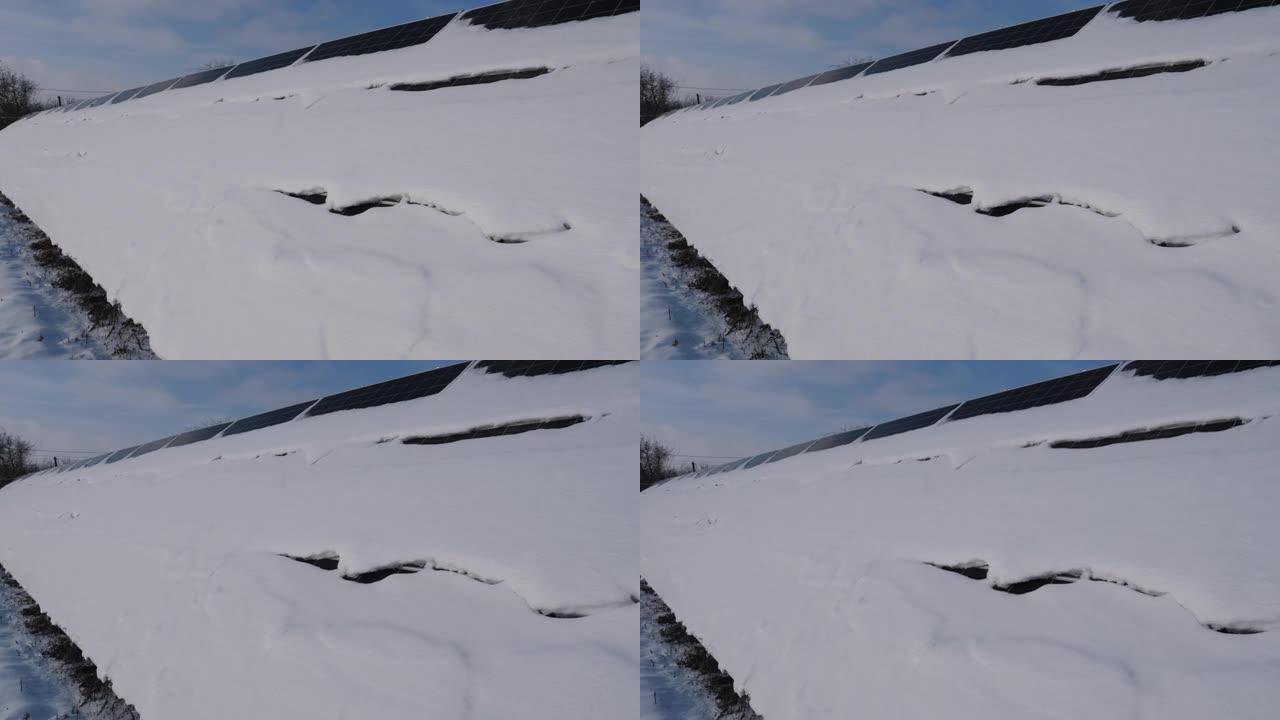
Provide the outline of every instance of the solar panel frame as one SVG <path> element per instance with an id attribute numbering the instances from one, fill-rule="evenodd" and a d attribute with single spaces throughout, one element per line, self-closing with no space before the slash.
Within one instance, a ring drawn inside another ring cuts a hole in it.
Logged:
<path id="1" fill-rule="evenodd" d="M 341 411 L 374 407 L 432 396 L 443 391 L 468 367 L 468 362 L 453 365 L 344 392 L 322 398 L 306 413 L 309 418 Z"/>
<path id="2" fill-rule="evenodd" d="M 235 66 L 228 66 L 220 68 L 214 68 L 190 74 L 179 79 L 170 89 L 173 90 L 197 86 L 213 82 L 220 79 L 233 70 Z"/>
<path id="3" fill-rule="evenodd" d="M 314 405 L 318 401 L 312 400 L 235 421 L 223 431 L 223 437 L 226 437 L 286 423 L 299 418 L 306 410 Z"/>
<path id="4" fill-rule="evenodd" d="M 942 420 L 960 405 L 954 404 L 880 424 L 871 429 L 864 437 L 864 441 L 879 439 L 933 426 Z"/>
<path id="5" fill-rule="evenodd" d="M 1099 15 L 1106 6 L 1098 6 L 1019 24 L 967 37 L 959 41 L 945 53 L 950 58 L 978 52 L 1009 49 L 1059 40 L 1072 37 Z"/>
<path id="6" fill-rule="evenodd" d="M 903 53 L 878 60 L 864 71 L 867 76 L 883 73 L 927 63 L 938 58 L 955 44 L 955 40 Z"/>
<path id="7" fill-rule="evenodd" d="M 490 374 L 502 374 L 509 378 L 567 374 L 634 363 L 630 360 L 598 361 L 570 360 L 551 361 L 541 360 L 522 360 L 500 361 L 486 360 L 475 363 L 475 369 Z"/>
<path id="8" fill-rule="evenodd" d="M 459 13 L 454 12 L 447 14 L 359 34 L 319 44 L 306 58 L 305 63 L 316 62 L 337 57 L 349 57 L 401 49 L 427 43 L 449 24 Z"/>
<path id="9" fill-rule="evenodd" d="M 1122 371 L 1138 377 L 1152 377 L 1157 380 L 1184 379 L 1199 377 L 1211 377 L 1263 368 L 1280 366 L 1280 361 L 1216 361 L 1194 360 L 1149 360 L 1147 361 L 1131 361 L 1125 365 Z"/>
<path id="10" fill-rule="evenodd" d="M 1118 364 L 1106 366 L 996 393 L 964 402 L 950 417 L 949 422 L 985 415 L 1017 411 L 1080 399 L 1090 394 L 1114 372 Z"/>
<path id="11" fill-rule="evenodd" d="M 227 80 L 245 77 L 288 67 L 293 65 L 313 51 L 317 46 L 314 45 L 260 58 L 240 64 L 230 70 L 222 79 Z"/>
<path id="12" fill-rule="evenodd" d="M 489 29 L 509 29 L 539 27 L 627 14 L 640 11 L 640 0 L 510 0 L 460 13 L 462 19 Z"/>
<path id="13" fill-rule="evenodd" d="M 806 454 L 814 452 L 818 452 L 850 444 L 861 439 L 875 427 L 869 426 L 822 437 L 814 441 L 805 449 Z"/>
<path id="14" fill-rule="evenodd" d="M 172 442 L 167 446 L 171 448 L 181 447 L 214 438 L 220 433 L 231 426 L 234 422 L 226 422 L 204 428 L 201 428 L 183 433 L 174 437 Z"/>
<path id="15" fill-rule="evenodd" d="M 1231 12 L 1238 12 L 1280 5 L 1280 0 L 1122 0 L 1113 4 L 1108 11 L 1118 17 L 1132 19 L 1139 22 L 1196 19 Z"/>

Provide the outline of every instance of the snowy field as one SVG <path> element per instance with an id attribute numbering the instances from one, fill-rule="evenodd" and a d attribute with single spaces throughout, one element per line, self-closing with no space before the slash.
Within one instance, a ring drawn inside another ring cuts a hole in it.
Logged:
<path id="1" fill-rule="evenodd" d="M 769 720 L 840 718 L 1161 718 L 1273 718 L 1280 699 L 1280 567 L 1275 560 L 1280 489 L 1273 472 L 1280 459 L 1280 368 L 1217 377 L 1162 381 L 1117 373 L 1085 399 L 1017 412 L 982 416 L 707 477 L 677 479 L 641 494 L 641 573 Z M 1249 421 L 1235 429 L 1086 449 L 1053 448 L 1044 441 L 1087 439 L 1180 423 L 1228 419 Z"/>
<path id="2" fill-rule="evenodd" d="M 70 718 L 75 706 L 75 692 L 66 679 L 60 676 L 50 662 L 43 658 L 23 629 L 17 600 L 11 588 L 0 582 L 0 720 L 54 720 L 60 718 Z"/>
<path id="3" fill-rule="evenodd" d="M 638 75 L 638 13 L 534 29 L 490 30 L 456 19 L 425 45 L 355 57 L 334 58 L 94 108 L 27 118 L 0 133 L 0 188 L 149 331 L 156 354 L 168 359 L 225 358 L 636 357 L 639 265 L 633 153 Z M 448 80 L 462 75 L 540 69 L 551 71 L 532 78 L 422 91 L 395 91 L 390 86 Z M 330 212 L 379 200 L 389 201 L 352 217 Z"/>
<path id="4" fill-rule="evenodd" d="M 146 719 L 305 718 L 631 718 L 637 715 L 639 588 L 636 562 L 635 459 L 637 453 L 636 366 L 617 366 L 564 375 L 514 379 L 470 370 L 437 396 L 375 408 L 338 412 L 75 471 L 32 476 L 0 490 L 0 561 Z M 484 425 L 569 417 L 587 418 L 569 427 L 439 444 L 401 444 L 406 437 L 439 437 Z"/>
<path id="5" fill-rule="evenodd" d="M 786 337 L 792 358 L 1040 358 L 1154 356 L 1268 357 L 1280 354 L 1280 211 L 1274 197 L 1280 163 L 1280 8 L 1264 8 L 1189 21 L 1137 22 L 1102 13 L 1073 38 L 1033 46 L 967 55 L 710 110 L 686 110 L 652 122 L 641 131 L 641 191 Z M 1038 85 L 1035 80 L 1070 78 L 1146 64 L 1205 60 L 1206 66 L 1185 72 L 1066 86 Z M 1034 204 L 1004 215 L 1011 203 L 1035 199 Z"/>

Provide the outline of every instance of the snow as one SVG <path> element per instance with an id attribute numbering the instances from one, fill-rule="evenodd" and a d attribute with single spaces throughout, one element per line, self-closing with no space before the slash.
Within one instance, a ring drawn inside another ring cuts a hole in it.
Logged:
<path id="1" fill-rule="evenodd" d="M 792 358 L 1038 358 L 1152 356 L 1270 357 L 1280 353 L 1279 215 L 1272 195 L 1280 153 L 1273 131 L 1280 119 L 1280 8 L 1266 8 L 1190 21 L 1136 23 L 1104 13 L 1073 38 L 1041 45 L 969 55 L 707 111 L 686 110 L 648 124 L 641 133 L 641 192 L 760 309 L 762 319 L 782 331 Z M 1026 79 L 1071 76 L 1150 63 L 1199 59 L 1211 62 L 1197 71 L 1066 87 L 1037 86 Z M 1053 204 L 992 218 L 974 211 L 1037 196 L 1052 196 Z M 920 191 L 972 190 L 968 208 Z M 1191 247 L 1162 247 L 1171 240 Z"/>
<path id="2" fill-rule="evenodd" d="M 77 471 L 32 476 L 0 491 L 0 560 L 144 718 L 308 717 L 501 718 L 635 717 L 636 711 L 638 584 L 634 499 L 637 426 L 636 367 L 617 366 L 568 375 L 511 379 L 470 370 L 437 396 L 393 405 L 330 414 Z M 388 438 L 447 433 L 485 424 L 576 414 L 592 419 L 569 428 L 432 446 L 403 445 Z M 365 585 L 340 576 L 416 560 L 428 569 Z M 283 557 L 336 553 L 341 565 L 331 572 Z M 577 611 L 586 617 L 558 620 L 536 611 Z"/>
<path id="3" fill-rule="evenodd" d="M 75 691 L 39 654 L 22 627 L 18 601 L 12 589 L 0 582 L 0 720 L 53 720 L 71 716 L 75 706 Z"/>
<path id="4" fill-rule="evenodd" d="M 1059 405 L 971 419 L 705 478 L 680 478 L 641 494 L 641 573 L 768 719 L 898 717 L 905 718 L 1269 718 L 1280 700 L 1280 571 L 1272 552 L 1280 538 L 1274 518 L 1280 495 L 1273 473 L 1280 455 L 1280 369 L 1261 369 L 1229 376 L 1163 381 L 1115 374 L 1087 398 Z M 1052 449 L 1027 443 L 1224 417 L 1252 420 L 1233 430 L 1086 450 Z M 1083 578 L 1018 595 L 995 591 L 993 586 L 1073 570 Z M 985 563 L 990 577 L 979 581 L 929 566 Z M 1216 633 L 1209 625 L 1254 629 L 1253 635 Z"/>
<path id="5" fill-rule="evenodd" d="M 164 358 L 274 358 L 575 357 L 601 359 L 636 356 L 638 265 L 632 143 L 637 85 L 638 13 L 536 29 L 488 30 L 456 20 L 425 45 L 356 57 L 331 59 L 101 107 L 29 118 L 0 133 L 0 188 L 149 331 L 155 351 Z M 554 71 L 536 78 L 421 92 L 392 91 L 391 83 L 441 80 L 465 74 L 546 66 Z M 346 218 L 277 191 L 302 192 L 323 187 L 333 208 L 389 195 L 411 201 Z M 524 244 L 499 244 L 490 237 L 527 237 Z"/>
<path id="6" fill-rule="evenodd" d="M 702 687 L 696 674 L 678 664 L 680 653 L 679 649 L 662 640 L 656 618 L 659 606 L 655 596 L 644 592 L 641 604 L 640 642 L 641 652 L 640 683 L 640 720 L 717 720 L 718 712 L 714 698 Z"/>

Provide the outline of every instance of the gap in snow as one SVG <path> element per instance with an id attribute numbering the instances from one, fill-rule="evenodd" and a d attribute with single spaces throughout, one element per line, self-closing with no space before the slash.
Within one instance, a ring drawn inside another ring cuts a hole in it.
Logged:
<path id="1" fill-rule="evenodd" d="M 1085 75 L 1035 78 L 1034 83 L 1040 86 L 1071 86 L 1126 79 L 1138 78 L 1167 73 L 1183 73 L 1206 67 L 1212 63 L 1203 59 L 1198 59 L 1180 62 L 1152 64 L 1123 68 L 1115 68 Z M 1021 80 L 1014 84 L 1026 82 L 1028 80 Z"/>
<path id="2" fill-rule="evenodd" d="M 540 420 L 524 420 L 501 424 L 476 426 L 467 431 L 427 436 L 415 436 L 404 438 L 401 442 L 408 445 L 440 445 L 470 440 L 520 434 L 546 429 L 562 429 L 586 422 L 590 417 L 581 415 L 572 415 Z"/>
<path id="3" fill-rule="evenodd" d="M 1147 429 L 1133 430 L 1106 436 L 1076 440 L 1061 440 L 1049 442 L 1049 447 L 1056 449 L 1091 449 L 1115 444 L 1150 441 L 1171 438 L 1194 433 L 1216 433 L 1240 427 L 1251 421 L 1241 418 L 1230 418 L 1196 423 L 1179 423 Z"/>
<path id="4" fill-rule="evenodd" d="M 381 566 L 361 573 L 349 573 L 341 575 L 343 579 L 361 584 L 371 584 L 379 582 L 394 575 L 409 574 L 415 574 L 426 568 L 426 561 L 413 561 L 404 563 L 398 563 Z"/>
<path id="5" fill-rule="evenodd" d="M 332 571 L 338 568 L 340 561 L 340 557 L 337 553 L 330 551 L 324 551 L 308 556 L 297 556 L 286 554 L 282 554 L 283 557 L 319 568 L 326 571 Z"/>
<path id="6" fill-rule="evenodd" d="M 391 91 L 422 92 L 451 87 L 458 87 L 493 83 L 510 80 L 530 79 L 551 73 L 551 69 L 544 66 L 519 70 L 499 71 L 454 76 L 445 80 L 415 83 L 395 83 L 390 85 Z"/>

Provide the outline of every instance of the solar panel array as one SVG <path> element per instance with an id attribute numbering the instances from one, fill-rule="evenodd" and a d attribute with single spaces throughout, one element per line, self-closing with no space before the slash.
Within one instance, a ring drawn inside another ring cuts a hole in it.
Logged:
<path id="1" fill-rule="evenodd" d="M 1280 361 L 1200 361 L 1171 360 L 1167 361 L 1132 361 L 1125 365 L 1123 371 L 1142 377 L 1152 377 L 1158 380 L 1177 379 L 1185 379 L 1199 377 L 1208 377 L 1241 372 L 1260 368 L 1280 366 Z"/>
<path id="2" fill-rule="evenodd" d="M 347 410 L 360 409 L 401 402 L 435 395 L 442 391 L 450 384 L 469 366 L 466 362 L 414 375 L 357 389 L 324 398 L 315 404 L 306 414 L 311 417 Z"/>
<path id="3" fill-rule="evenodd" d="M 305 410 L 317 402 L 312 400 L 285 408 L 267 412 L 234 422 L 222 433 L 223 437 L 231 436 L 286 423 L 299 417 Z"/>
<path id="4" fill-rule="evenodd" d="M 1111 365 L 1101 368 L 1002 392 L 966 402 L 948 418 L 953 421 L 984 415 L 1017 411 L 1047 405 L 1055 404 L 1085 397 L 1112 374 L 1117 365 Z"/>
<path id="5" fill-rule="evenodd" d="M 640 0 L 513 0 L 460 13 L 456 12 L 377 30 L 248 61 L 229 68 L 209 69 L 145 86 L 84 101 L 57 110 L 71 112 L 110 103 L 114 105 L 172 90 L 231 80 L 305 63 L 395 50 L 427 43 L 457 18 L 468 23 L 490 29 L 532 28 L 627 14 L 640 11 Z"/>
<path id="6" fill-rule="evenodd" d="M 711 100 L 694 109 L 707 109 L 735 104 L 749 97 L 753 102 L 808 87 L 814 87 L 889 72 L 938 60 L 981 52 L 1008 49 L 1050 42 L 1073 37 L 1103 12 L 1140 21 L 1151 21 L 1200 18 L 1212 15 L 1280 5 L 1280 0 L 1125 0 L 1107 5 L 1101 5 L 970 36 L 955 42 L 942 43 L 869 62 L 863 62 L 751 91 L 724 101 Z"/>
<path id="7" fill-rule="evenodd" d="M 878 425 L 863 437 L 863 442 L 867 441 L 882 438 L 932 426 L 936 424 L 959 406 L 957 405 L 950 405 Z"/>
<path id="8" fill-rule="evenodd" d="M 491 373 L 500 373 L 510 378 L 521 377 L 531 377 L 545 375 L 559 375 L 618 365 L 627 364 L 634 361 L 526 361 L 481 361 L 476 364 L 476 369 Z"/>

